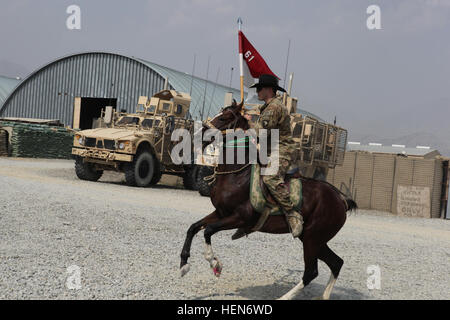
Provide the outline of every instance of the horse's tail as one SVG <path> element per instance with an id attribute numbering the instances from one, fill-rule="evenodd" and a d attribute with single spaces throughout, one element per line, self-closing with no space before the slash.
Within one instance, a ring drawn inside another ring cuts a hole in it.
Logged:
<path id="1" fill-rule="evenodd" d="M 358 207 L 356 202 L 352 199 L 348 197 L 347 198 L 346 196 L 345 201 L 347 205 L 347 211 L 352 211 L 357 209 Z"/>
<path id="2" fill-rule="evenodd" d="M 324 182 L 326 183 L 334 189 L 339 195 L 346 205 L 346 212 L 349 211 L 353 211 L 357 209 L 358 207 L 356 202 L 349 196 L 345 194 L 340 190 L 333 185 L 325 181 Z"/>

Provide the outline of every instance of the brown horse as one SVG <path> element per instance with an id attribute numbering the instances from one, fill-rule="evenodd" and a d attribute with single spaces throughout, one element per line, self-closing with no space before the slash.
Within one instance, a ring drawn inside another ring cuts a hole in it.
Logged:
<path id="1" fill-rule="evenodd" d="M 280 299 L 291 299 L 303 288 L 318 276 L 318 259 L 324 261 L 331 270 L 331 277 L 321 298 L 328 299 L 344 261 L 328 247 L 327 242 L 334 237 L 344 224 L 346 220 L 346 212 L 357 208 L 356 203 L 331 185 L 325 182 L 301 177 L 303 196 L 301 211 L 304 221 L 304 228 L 300 238 L 303 243 L 305 270 L 301 282 Z M 205 259 L 209 262 L 215 276 L 219 276 L 223 266 L 213 252 L 211 245 L 211 236 L 220 231 L 240 228 L 250 234 L 252 228 L 258 221 L 260 214 L 253 209 L 250 200 L 250 165 L 234 164 L 219 164 L 217 169 L 216 181 L 211 190 L 211 200 L 216 210 L 189 227 L 182 251 L 180 267 L 182 277 L 189 271 L 188 259 L 193 238 L 200 230 L 205 229 L 204 234 L 206 244 Z M 224 133 L 226 129 L 250 129 L 247 119 L 241 115 L 243 104 L 234 104 L 226 108 L 209 122 L 203 124 L 202 133 L 207 129 L 214 128 Z M 284 216 L 269 216 L 259 232 L 276 234 L 290 233 L 289 227 Z M 227 148 L 223 148 L 221 152 L 226 153 Z"/>

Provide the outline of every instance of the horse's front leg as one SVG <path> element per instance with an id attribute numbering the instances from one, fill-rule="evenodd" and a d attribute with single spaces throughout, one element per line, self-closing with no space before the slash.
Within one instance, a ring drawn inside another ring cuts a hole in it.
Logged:
<path id="1" fill-rule="evenodd" d="M 183 276 L 189 271 L 190 267 L 187 261 L 190 256 L 190 252 L 192 241 L 195 235 L 207 225 L 218 221 L 218 216 L 216 210 L 204 218 L 191 225 L 187 232 L 186 238 L 184 244 L 181 254 L 181 258 L 180 267 L 181 276 Z"/>
<path id="2" fill-rule="evenodd" d="M 245 224 L 240 218 L 239 214 L 235 213 L 233 215 L 223 218 L 216 222 L 211 224 L 208 224 L 205 229 L 204 234 L 206 246 L 205 255 L 204 253 L 205 258 L 210 264 L 211 269 L 212 269 L 215 276 L 218 277 L 220 276 L 223 266 L 217 257 L 214 253 L 212 249 L 211 242 L 211 237 L 216 233 L 223 230 L 227 230 L 239 228 Z"/>

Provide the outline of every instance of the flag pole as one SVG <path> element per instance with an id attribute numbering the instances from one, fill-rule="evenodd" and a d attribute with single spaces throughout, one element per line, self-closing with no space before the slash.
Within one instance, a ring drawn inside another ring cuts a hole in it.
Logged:
<path id="1" fill-rule="evenodd" d="M 239 56 L 240 76 L 240 85 L 241 99 L 241 103 L 243 103 L 244 99 L 244 80 L 243 61 L 242 42 L 242 40 L 240 34 L 239 35 Z M 242 19 L 239 17 L 237 21 L 238 25 L 238 29 L 239 31 L 240 32 L 242 28 Z"/>

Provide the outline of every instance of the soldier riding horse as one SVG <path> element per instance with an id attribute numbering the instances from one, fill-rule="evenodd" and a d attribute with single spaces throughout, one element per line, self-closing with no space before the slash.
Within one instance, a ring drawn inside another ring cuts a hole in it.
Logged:
<path id="1" fill-rule="evenodd" d="M 302 179 L 302 196 L 301 211 L 303 218 L 303 230 L 299 238 L 303 243 L 305 270 L 301 281 L 280 299 L 291 299 L 303 288 L 318 276 L 318 259 L 324 261 L 331 270 L 331 277 L 322 296 L 323 299 L 329 299 L 333 287 L 343 264 L 343 260 L 328 247 L 327 242 L 331 240 L 343 226 L 346 220 L 346 212 L 357 208 L 356 203 L 333 186 L 325 182 L 303 177 L 297 174 L 296 178 Z M 214 275 L 219 276 L 222 270 L 222 265 L 212 249 L 211 242 L 211 236 L 220 231 L 236 229 L 245 230 L 247 234 L 253 231 L 260 218 L 261 214 L 254 209 L 250 200 L 251 164 L 231 164 L 219 164 L 215 171 L 215 182 L 211 189 L 211 200 L 216 210 L 189 227 L 181 255 L 181 277 L 189 271 L 188 259 L 193 238 L 203 228 L 206 245 L 205 257 L 213 271 Z M 234 102 L 231 106 L 227 107 L 210 121 L 203 124 L 202 133 L 212 127 L 224 133 L 230 128 L 246 130 L 250 128 L 248 120 L 241 114 L 243 103 L 238 105 Z M 257 231 L 267 233 L 277 234 L 290 233 L 289 223 L 284 215 L 270 215 L 265 222 Z M 222 147 L 223 159 L 226 159 L 227 147 Z"/>

